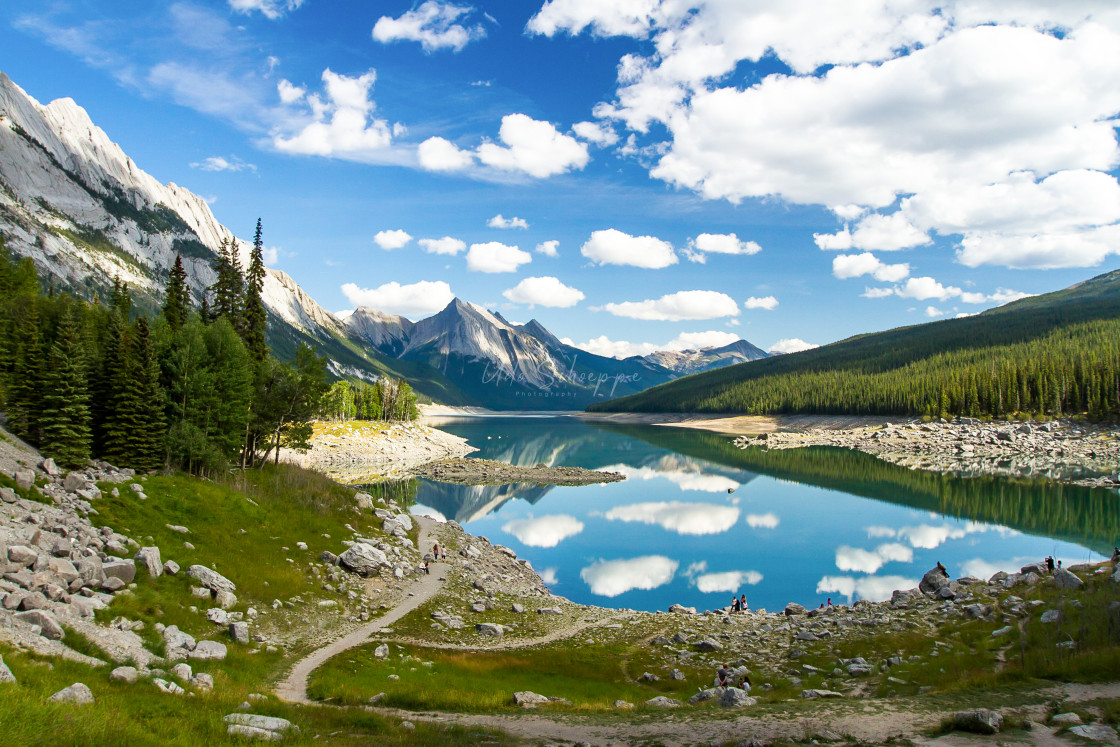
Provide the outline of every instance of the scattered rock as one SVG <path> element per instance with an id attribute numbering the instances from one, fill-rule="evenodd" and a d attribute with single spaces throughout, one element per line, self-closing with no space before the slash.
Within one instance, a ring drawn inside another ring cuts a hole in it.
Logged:
<path id="1" fill-rule="evenodd" d="M 982 709 L 957 712 L 954 716 L 952 724 L 954 729 L 984 734 L 991 734 L 998 733 L 1002 728 L 1004 719 L 999 712 Z"/>
<path id="2" fill-rule="evenodd" d="M 675 699 L 670 698 L 666 696 L 657 696 L 646 701 L 645 706 L 650 708 L 667 709 L 673 709 L 681 707 L 681 702 Z"/>
<path id="3" fill-rule="evenodd" d="M 502 637 L 504 633 L 503 626 L 493 623 L 479 623 L 475 625 L 476 632 L 482 635 L 494 637 Z"/>
<path id="4" fill-rule="evenodd" d="M 84 683 L 76 683 L 57 692 L 50 697 L 49 700 L 55 702 L 82 704 L 94 703 L 95 699 L 89 688 Z"/>
<path id="5" fill-rule="evenodd" d="M 203 660 L 225 660 L 227 653 L 227 648 L 224 644 L 214 641 L 200 641 L 190 653 L 188 658 Z"/>
<path id="6" fill-rule="evenodd" d="M 388 657 L 389 653 L 389 647 L 387 643 L 383 643 L 375 648 L 374 653 L 375 658 L 384 659 Z"/>
<path id="7" fill-rule="evenodd" d="M 44 610 L 35 609 L 30 611 L 22 612 L 17 614 L 16 618 L 26 623 L 39 626 L 43 637 L 53 640 L 61 640 L 65 638 L 65 632 L 51 613 Z"/>
<path id="8" fill-rule="evenodd" d="M 1045 610 L 1040 618 L 1040 622 L 1044 624 L 1050 624 L 1058 622 L 1063 618 L 1060 610 Z"/>
<path id="9" fill-rule="evenodd" d="M 15 684 L 17 683 L 16 679 L 11 671 L 4 662 L 2 657 L 0 657 L 0 684 L 10 683 Z"/>
<path id="10" fill-rule="evenodd" d="M 840 698 L 844 696 L 840 693 L 835 691 L 820 689 L 808 689 L 801 692 L 800 697 L 803 699 L 809 700 L 835 698 Z"/>
<path id="11" fill-rule="evenodd" d="M 229 624 L 229 634 L 234 643 L 246 645 L 250 643 L 250 637 L 248 623 L 247 622 L 233 622 Z"/>
<path id="12" fill-rule="evenodd" d="M 1050 721 L 1051 724 L 1063 726 L 1073 726 L 1083 724 L 1081 717 L 1077 714 L 1069 711 L 1068 713 L 1058 714 L 1052 717 Z"/>
<path id="13" fill-rule="evenodd" d="M 146 567 L 150 576 L 154 578 L 162 575 L 163 571 L 163 564 L 160 557 L 160 551 L 158 547 L 142 547 L 135 556 L 135 559 Z"/>
<path id="14" fill-rule="evenodd" d="M 110 674 L 110 680 L 123 682 L 130 684 L 137 682 L 139 674 L 137 668 L 130 666 L 121 666 L 114 669 Z"/>
<path id="15" fill-rule="evenodd" d="M 1110 743 L 1115 743 L 1118 738 L 1117 731 L 1111 727 L 1103 724 L 1096 724 L 1092 725 L 1086 725 L 1074 726 L 1068 730 L 1070 734 L 1092 741 Z"/>
<path id="16" fill-rule="evenodd" d="M 739 688 L 729 687 L 724 690 L 719 699 L 719 706 L 726 708 L 738 708 L 756 705 L 757 700 L 749 695 L 747 691 Z"/>
<path id="17" fill-rule="evenodd" d="M 708 653 L 724 649 L 723 645 L 712 639 L 704 639 L 694 644 L 693 647 L 696 651 L 703 653 Z"/>
<path id="18" fill-rule="evenodd" d="M 1055 570 L 1053 577 L 1056 587 L 1066 590 L 1075 590 L 1081 588 L 1085 583 L 1074 574 L 1065 568 L 1059 568 Z"/>
<path id="19" fill-rule="evenodd" d="M 783 613 L 787 616 L 804 615 L 806 612 L 805 608 L 800 604 L 791 602 L 785 608 Z"/>
<path id="20" fill-rule="evenodd" d="M 227 725 L 227 733 L 231 736 L 237 736 L 264 741 L 281 741 L 289 732 L 299 734 L 299 729 L 289 721 L 282 718 L 243 713 L 235 713 L 225 716 L 223 720 Z"/>
<path id="21" fill-rule="evenodd" d="M 201 565 L 193 565 L 188 568 L 188 576 L 195 579 L 203 586 L 214 592 L 226 591 L 231 592 L 236 592 L 236 586 L 230 581 L 219 573 Z"/>
<path id="22" fill-rule="evenodd" d="M 169 560 L 164 563 L 163 570 L 164 574 L 171 576 L 175 576 L 180 572 L 180 568 L 179 564 L 172 560 Z"/>
<path id="23" fill-rule="evenodd" d="M 545 696 L 529 691 L 514 692 L 513 699 L 515 704 L 523 708 L 532 707 L 549 702 L 549 698 Z"/>

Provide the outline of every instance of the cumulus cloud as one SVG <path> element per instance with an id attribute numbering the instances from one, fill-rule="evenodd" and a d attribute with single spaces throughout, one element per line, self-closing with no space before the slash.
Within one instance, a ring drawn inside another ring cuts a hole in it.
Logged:
<path id="1" fill-rule="evenodd" d="M 838 255 L 833 260 L 833 273 L 836 278 L 845 279 L 869 275 L 882 282 L 898 282 L 909 276 L 910 270 L 910 265 L 906 263 L 896 264 L 885 264 L 869 251 L 859 254 Z"/>
<path id="2" fill-rule="evenodd" d="M 703 320 L 729 316 L 735 316 L 739 314 L 738 306 L 733 298 L 723 293 L 714 291 L 694 290 L 669 294 L 657 299 L 649 299 L 638 302 L 607 303 L 602 309 L 614 315 L 636 319 L 668 321 Z"/>
<path id="3" fill-rule="evenodd" d="M 464 241 L 448 236 L 437 239 L 420 239 L 418 243 L 426 253 L 454 256 L 462 252 L 466 249 L 466 244 Z"/>
<path id="4" fill-rule="evenodd" d="M 614 129 L 607 123 L 599 122 L 590 122 L 586 121 L 577 123 L 572 128 L 573 132 L 579 137 L 595 145 L 603 147 L 612 145 L 618 141 L 618 136 Z"/>
<path id="5" fill-rule="evenodd" d="M 376 23 L 372 31 L 373 40 L 383 43 L 402 41 L 420 42 L 425 52 L 430 53 L 442 49 L 449 49 L 455 52 L 461 51 L 470 42 L 484 38 L 486 34 L 485 28 L 480 24 L 468 26 L 457 22 L 465 19 L 474 12 L 474 8 L 436 0 L 427 1 L 397 18 L 382 16 Z"/>
<path id="6" fill-rule="evenodd" d="M 479 146 L 475 152 L 482 163 L 502 171 L 521 172 L 537 178 L 543 178 L 583 168 L 589 160 L 587 145 L 567 135 L 562 134 L 549 122 L 535 120 L 524 114 L 517 113 L 504 116 L 499 132 L 499 138 L 503 145 L 487 142 Z"/>
<path id="7" fill-rule="evenodd" d="M 936 307 L 932 306 L 927 306 L 925 311 L 925 315 L 930 318 L 937 318 L 945 315 L 944 311 Z"/>
<path id="8" fill-rule="evenodd" d="M 549 548 L 555 547 L 562 541 L 581 532 L 584 528 L 584 524 L 576 518 L 569 515 L 559 514 L 532 518 L 511 520 L 502 526 L 503 531 L 516 537 L 522 544 L 533 547 Z"/>
<path id="9" fill-rule="evenodd" d="M 557 277 L 545 276 L 543 277 L 529 277 L 522 280 L 514 287 L 503 292 L 503 296 L 513 303 L 526 304 L 532 307 L 536 305 L 558 308 L 569 308 L 585 298 L 584 294 L 576 288 L 564 285 Z"/>
<path id="10" fill-rule="evenodd" d="M 285 127 L 272 133 L 272 144 L 278 151 L 294 154 L 344 158 L 357 161 L 380 162 L 388 159 L 392 137 L 390 123 L 374 116 L 375 105 L 370 96 L 376 77 L 374 69 L 355 77 L 334 73 L 328 68 L 322 74 L 326 97 L 316 94 L 307 95 L 304 111 L 289 117 L 295 128 Z"/>
<path id="11" fill-rule="evenodd" d="M 819 347 L 819 345 L 807 342 L 798 338 L 784 338 L 776 342 L 769 348 L 768 352 L 772 354 L 786 354 L 799 352 L 812 349 Z"/>
<path id="12" fill-rule="evenodd" d="M 537 244 L 535 250 L 538 253 L 551 258 L 558 257 L 558 252 L 559 240 L 549 240 Z"/>
<path id="13" fill-rule="evenodd" d="M 765 514 L 747 514 L 746 521 L 751 528 L 762 529 L 774 529 L 778 527 L 780 523 L 779 517 L 774 512 L 769 512 Z"/>
<path id="14" fill-rule="evenodd" d="M 854 571 L 873 574 L 888 562 L 903 562 L 908 563 L 913 561 L 913 549 L 898 543 L 887 543 L 878 546 L 873 550 L 867 550 L 843 545 L 836 550 L 835 561 L 837 568 L 842 571 Z"/>
<path id="15" fill-rule="evenodd" d="M 607 264 L 632 266 L 650 269 L 660 269 L 677 263 L 679 260 L 671 244 L 651 236 L 632 236 L 616 229 L 595 230 L 581 248 L 581 254 L 599 265 Z"/>
<path id="16" fill-rule="evenodd" d="M 257 168 L 254 164 L 245 162 L 233 155 L 228 159 L 222 156 L 213 156 L 204 159 L 200 162 L 195 162 L 190 164 L 191 168 L 212 172 L 222 172 L 226 171 L 235 172 L 245 170 L 256 172 Z"/>
<path id="17" fill-rule="evenodd" d="M 393 281 L 372 289 L 361 288 L 353 283 L 346 283 L 340 288 L 348 300 L 356 306 L 369 306 L 385 312 L 409 317 L 428 316 L 443 309 L 455 298 L 450 286 L 444 281 L 423 281 L 406 285 Z"/>
<path id="18" fill-rule="evenodd" d="M 271 20 L 276 20 L 288 12 L 298 9 L 302 4 L 304 0 L 228 0 L 229 5 L 232 10 L 244 14 L 249 14 L 256 10 Z"/>
<path id="19" fill-rule="evenodd" d="M 525 219 L 518 217 L 505 218 L 499 213 L 490 219 L 487 223 L 489 227 L 501 229 L 511 229 L 515 228 L 524 229 L 529 229 L 529 224 Z"/>
<path id="20" fill-rule="evenodd" d="M 499 242 L 489 242 L 480 244 L 472 244 L 466 256 L 468 270 L 486 273 L 496 273 L 515 272 L 520 265 L 531 262 L 532 258 L 530 254 L 521 250 L 516 246 L 505 245 Z"/>
<path id="21" fill-rule="evenodd" d="M 295 103 L 303 99 L 306 93 L 306 89 L 295 85 L 285 79 L 281 79 L 277 85 L 277 92 L 282 103 L 286 105 Z"/>
<path id="22" fill-rule="evenodd" d="M 541 578 L 544 583 L 549 586 L 555 586 L 558 582 L 558 569 L 554 567 L 550 567 L 542 570 L 540 573 Z"/>
<path id="23" fill-rule="evenodd" d="M 744 303 L 745 308 L 750 309 L 755 309 L 772 310 L 778 306 L 779 302 L 774 296 L 756 297 L 751 296 Z"/>
<path id="24" fill-rule="evenodd" d="M 923 301 L 931 299 L 942 301 L 961 296 L 962 292 L 960 288 L 953 286 L 945 286 L 930 276 L 909 278 L 905 284 L 895 292 L 901 297 Z"/>
<path id="25" fill-rule="evenodd" d="M 651 39 L 647 52 L 626 54 L 619 60 L 617 91 L 594 110 L 598 120 L 619 122 L 635 136 L 645 136 L 654 122 L 668 130 L 667 144 L 652 159 L 651 175 L 708 197 L 731 200 L 776 197 L 795 203 L 828 205 L 841 221 L 859 221 L 849 230 L 819 236 L 822 249 L 884 251 L 924 245 L 935 235 L 963 237 L 957 259 L 968 265 L 992 264 L 1016 267 L 1066 267 L 1096 265 L 1118 252 L 1117 179 L 1109 173 L 1120 159 L 1113 119 L 1120 106 L 1120 16 L 1113 3 L 1011 3 L 988 0 L 951 0 L 945 3 L 865 0 L 824 5 L 815 1 L 670 3 L 653 0 L 549 0 L 528 23 L 529 33 L 619 35 Z M 743 61 L 758 62 L 770 55 L 790 68 L 747 84 L 732 75 Z M 636 152 L 649 146 L 630 139 L 626 148 Z M 649 140 L 666 140 L 660 130 Z"/>
<path id="26" fill-rule="evenodd" d="M 392 250 L 402 248 L 412 240 L 412 236 L 403 230 L 399 229 L 393 230 L 383 230 L 378 232 L 374 238 L 374 242 L 383 249 L 388 250 Z"/>
<path id="27" fill-rule="evenodd" d="M 606 561 L 600 560 L 582 569 L 580 575 L 593 594 L 612 598 L 632 590 L 650 590 L 664 585 L 672 580 L 679 565 L 678 561 L 659 555 L 653 555 L 627 559 Z"/>
<path id="28" fill-rule="evenodd" d="M 753 241 L 741 241 L 736 234 L 715 234 L 703 233 L 691 240 L 685 254 L 691 262 L 706 263 L 707 254 L 750 255 L 756 254 L 761 251 L 760 245 Z"/>
<path id="29" fill-rule="evenodd" d="M 663 344 L 644 342 L 614 341 L 604 335 L 581 343 L 575 342 L 568 338 L 562 339 L 564 343 L 597 355 L 622 359 L 637 355 L 642 356 L 661 351 L 672 351 L 695 350 L 714 347 L 723 347 L 739 340 L 739 336 L 732 333 L 716 330 L 702 332 L 682 333 L 672 340 Z"/>
<path id="30" fill-rule="evenodd" d="M 460 149 L 454 144 L 442 137 L 431 137 L 419 144 L 417 151 L 417 157 L 422 168 L 430 171 L 447 172 L 464 170 L 474 164 L 474 157 L 471 152 Z"/>
<path id="31" fill-rule="evenodd" d="M 916 588 L 918 584 L 916 580 L 901 576 L 866 576 L 862 577 L 842 576 L 825 576 L 817 583 L 816 594 L 838 594 L 846 597 L 849 603 L 855 598 L 873 601 L 886 601 L 890 599 L 894 590 L 903 590 Z"/>
<path id="32" fill-rule="evenodd" d="M 647 502 L 615 507 L 604 513 L 606 519 L 660 526 L 664 529 L 683 535 L 707 535 L 725 532 L 737 522 L 740 513 L 738 507 L 713 504 L 672 501 L 670 502 Z"/>

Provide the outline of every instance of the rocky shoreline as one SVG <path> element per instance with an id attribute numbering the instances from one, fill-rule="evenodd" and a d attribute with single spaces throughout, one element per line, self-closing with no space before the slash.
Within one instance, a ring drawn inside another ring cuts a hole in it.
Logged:
<path id="1" fill-rule="evenodd" d="M 965 477 L 991 475 L 1043 479 L 1092 487 L 1120 488 L 1120 426 L 1066 421 L 1041 423 L 988 422 L 967 418 L 957 420 L 923 423 L 919 421 L 884 422 L 851 428 L 835 429 L 810 428 L 799 432 L 776 432 L 736 438 L 734 443 L 740 448 L 788 449 L 815 446 L 834 446 L 859 450 L 900 466 Z"/>
<path id="2" fill-rule="evenodd" d="M 411 470 L 414 475 L 432 480 L 462 485 L 503 485 L 515 483 L 527 483 L 560 486 L 576 486 L 616 482 L 626 479 L 623 474 L 572 467 L 551 467 L 544 464 L 521 466 L 477 458 L 453 458 L 434 461 L 416 467 Z"/>

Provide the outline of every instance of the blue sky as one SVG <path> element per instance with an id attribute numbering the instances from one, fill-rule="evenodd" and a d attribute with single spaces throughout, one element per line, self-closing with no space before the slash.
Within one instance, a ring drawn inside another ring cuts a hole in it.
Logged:
<path id="1" fill-rule="evenodd" d="M 218 0 L 187 2 L 45 0 L 0 7 L 0 68 L 40 102 L 70 96 L 147 172 L 207 197 L 218 219 L 245 237 L 261 216 L 272 265 L 285 270 L 329 310 L 371 305 L 415 318 L 434 312 L 454 294 L 523 322 L 535 317 L 557 334 L 605 355 L 746 339 L 766 349 L 789 339 L 821 344 L 864 332 L 979 311 L 1020 295 L 1057 289 L 1120 265 L 1120 155 L 1116 129 L 1120 103 L 1120 11 L 1113 0 L 1049 3 L 1042 0 L 858 0 L 826 4 L 807 0 L 559 0 L 527 2 L 328 2 L 324 0 Z"/>

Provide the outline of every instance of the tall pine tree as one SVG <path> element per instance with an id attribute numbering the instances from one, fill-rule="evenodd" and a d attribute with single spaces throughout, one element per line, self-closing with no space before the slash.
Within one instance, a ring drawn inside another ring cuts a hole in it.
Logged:
<path id="1" fill-rule="evenodd" d="M 243 338 L 252 358 L 258 362 L 263 361 L 268 355 L 266 336 L 267 318 L 262 298 L 263 287 L 266 269 L 263 260 L 262 222 L 258 217 L 246 281 L 242 330 Z"/>
<path id="2" fill-rule="evenodd" d="M 42 435 L 41 451 L 64 466 L 75 467 L 88 463 L 91 436 L 85 348 L 73 309 L 68 307 L 60 320 L 54 341 L 51 347 L 47 370 L 44 377 L 44 389 L 40 419 Z"/>
<path id="3" fill-rule="evenodd" d="M 181 255 L 177 253 L 174 264 L 169 273 L 165 300 L 162 311 L 165 318 L 173 331 L 178 331 L 185 322 L 190 311 L 190 293 L 187 284 L 187 277 L 182 264 Z"/>

